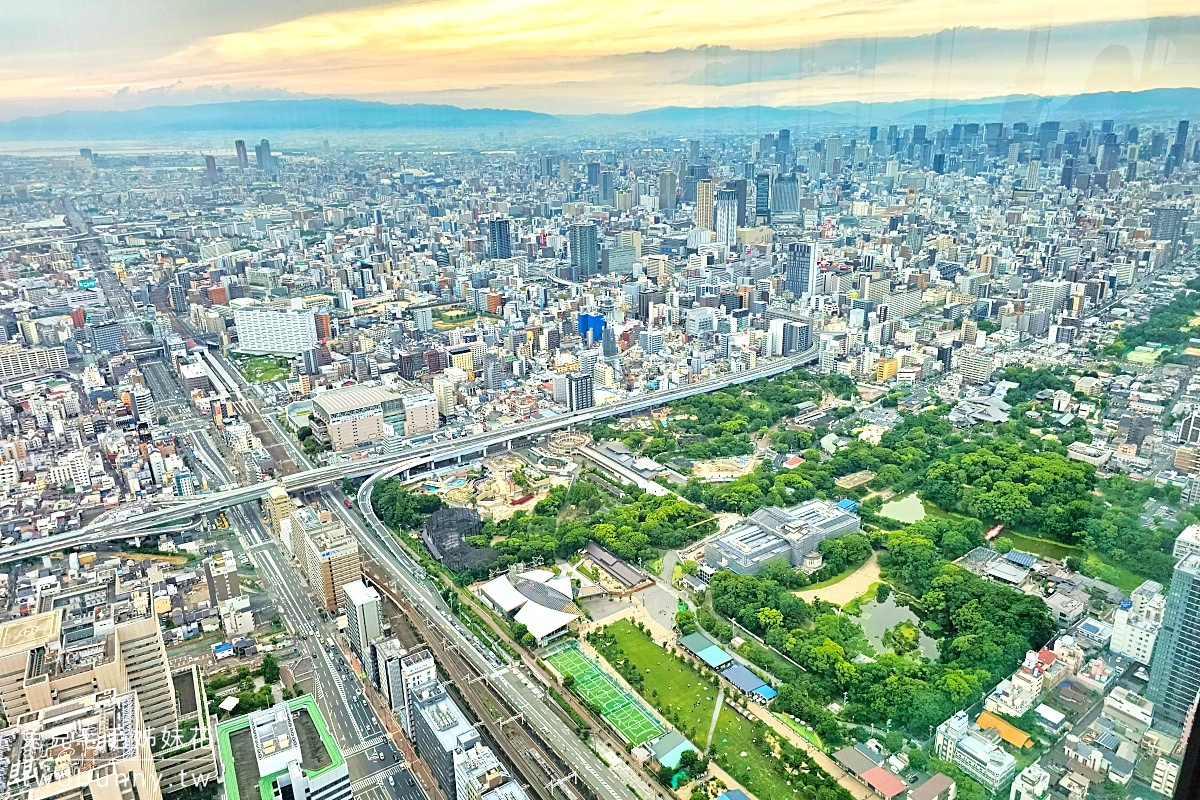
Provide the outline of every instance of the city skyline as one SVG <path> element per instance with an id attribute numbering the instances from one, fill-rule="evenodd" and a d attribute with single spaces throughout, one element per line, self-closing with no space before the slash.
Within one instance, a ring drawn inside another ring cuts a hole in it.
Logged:
<path id="1" fill-rule="evenodd" d="M 323 97 L 523 109 L 559 114 L 634 111 L 667 106 L 798 106 L 852 99 L 871 102 L 917 99 L 954 100 L 1021 94 L 1050 95 L 1195 86 L 1200 69 L 1200 18 L 1184 0 L 1162 0 L 1137 6 L 1071 1 L 1048 11 L 1039 4 L 946 3 L 933 0 L 904 5 L 864 0 L 849 5 L 760 3 L 753 15 L 729 18 L 728 10 L 708 1 L 685 6 L 620 3 L 591 8 L 550 0 L 516 9 L 506 0 L 405 3 L 344 0 L 330 4 L 301 2 L 246 11 L 225 0 L 207 0 L 160 20 L 143 1 L 131 0 L 100 15 L 70 14 L 57 2 L 12 11 L 0 39 L 0 119 L 79 109 L 112 110 L 224 100 Z"/>

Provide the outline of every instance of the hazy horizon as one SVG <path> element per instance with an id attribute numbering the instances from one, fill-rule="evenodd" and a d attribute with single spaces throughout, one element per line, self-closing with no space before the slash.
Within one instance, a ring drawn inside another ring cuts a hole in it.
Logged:
<path id="1" fill-rule="evenodd" d="M 561 115 L 636 111 L 667 106 L 807 106 L 844 101 L 969 100 L 1018 94 L 1055 95 L 1200 86 L 1200 16 L 1188 0 L 1153 0 L 1140 4 L 1068 0 L 1053 7 L 1029 0 L 1012 3 L 874 0 L 787 2 L 763 0 L 736 17 L 727 4 L 706 0 L 684 4 L 615 2 L 585 7 L 559 0 L 515 3 L 511 0 L 386 2 L 375 0 L 297 0 L 284 4 L 243 5 L 232 0 L 201 0 L 168 9 L 150 0 L 94 3 L 88 14 L 61 0 L 5 11 L 0 29 L 0 119 L 85 109 L 114 110 L 235 100 L 324 97 L 528 110 Z"/>

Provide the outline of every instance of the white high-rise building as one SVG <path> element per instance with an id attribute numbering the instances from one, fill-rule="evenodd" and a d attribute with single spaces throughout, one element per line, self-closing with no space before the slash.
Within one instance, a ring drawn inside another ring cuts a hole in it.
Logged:
<path id="1" fill-rule="evenodd" d="M 382 636 L 382 612 L 379 593 L 375 588 L 367 585 L 360 579 L 346 584 L 343 588 L 345 599 L 344 610 L 347 621 L 346 635 L 352 649 L 364 666 L 368 675 L 375 676 L 376 672 L 372 663 L 371 642 Z"/>
<path id="2" fill-rule="evenodd" d="M 304 309 L 276 309 L 261 307 L 240 308 L 234 312 L 234 320 L 238 336 L 237 350 L 244 353 L 294 356 L 316 346 L 318 338 L 314 311 Z"/>
<path id="3" fill-rule="evenodd" d="M 722 189 L 717 192 L 714 209 L 714 229 L 716 241 L 726 244 L 731 250 L 736 247 L 737 239 L 738 201 L 736 190 L 730 189 Z"/>
<path id="4" fill-rule="evenodd" d="M 1162 591 L 1162 585 L 1154 581 L 1146 581 L 1131 593 L 1131 599 L 1120 604 L 1113 617 L 1113 632 L 1109 647 L 1111 651 L 1128 657 L 1143 664 L 1149 664 L 1158 632 L 1162 625 L 1166 598 Z"/>

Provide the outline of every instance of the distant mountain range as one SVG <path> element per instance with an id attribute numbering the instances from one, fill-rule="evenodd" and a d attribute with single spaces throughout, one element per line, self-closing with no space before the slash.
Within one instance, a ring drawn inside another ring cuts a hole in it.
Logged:
<path id="1" fill-rule="evenodd" d="M 160 139 L 165 136 L 234 132 L 258 133 L 300 131 L 393 131 L 405 133 L 507 129 L 546 133 L 582 131 L 730 131 L 874 124 L 1003 120 L 1007 122 L 1114 118 L 1123 121 L 1172 120 L 1200 115 L 1200 87 L 1045 97 L 1026 95 L 969 100 L 914 100 L 880 103 L 844 102 L 798 107 L 757 106 L 700 108 L 668 107 L 627 114 L 555 115 L 519 110 L 467 109 L 449 105 L 395 104 L 339 99 L 261 100 L 177 106 L 162 106 L 126 111 L 74 111 L 0 122 L 0 139 Z"/>
<path id="2" fill-rule="evenodd" d="M 0 123 L 0 137 L 54 139 L 77 138 L 118 139 L 160 138 L 164 135 L 243 131 L 391 130 L 414 131 L 505 127 L 509 128 L 561 124 L 554 116 L 528 111 L 488 109 L 465 109 L 450 105 L 396 104 L 340 99 L 307 99 L 303 100 L 256 100 L 176 106 L 161 106 L 125 111 L 71 111 L 43 116 L 20 118 Z"/>

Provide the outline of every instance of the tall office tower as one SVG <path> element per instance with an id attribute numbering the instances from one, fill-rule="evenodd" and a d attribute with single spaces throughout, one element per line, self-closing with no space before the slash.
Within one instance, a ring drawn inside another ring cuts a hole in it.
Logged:
<path id="1" fill-rule="evenodd" d="M 1183 233 L 1184 210 L 1183 206 L 1159 206 L 1153 210 L 1150 233 L 1152 239 L 1174 242 L 1178 240 Z"/>
<path id="2" fill-rule="evenodd" d="M 437 683 L 436 664 L 429 650 L 423 649 L 406 653 L 401 659 L 399 673 L 399 683 L 401 703 L 399 717 L 403 729 L 412 739 L 413 733 L 414 704 L 420 688 Z"/>
<path id="3" fill-rule="evenodd" d="M 270 144 L 268 140 L 264 138 L 255 148 L 256 156 L 256 165 L 259 170 L 268 171 L 272 170 L 272 156 Z"/>
<path id="4" fill-rule="evenodd" d="M 1200 554 L 1190 552 L 1175 565 L 1167 599 L 1163 622 L 1154 647 L 1146 696 L 1155 704 L 1154 728 L 1177 734 L 1183 730 L 1185 720 L 1200 691 Z"/>
<path id="5" fill-rule="evenodd" d="M 815 242 L 793 242 L 788 245 L 784 286 L 785 290 L 792 293 L 794 297 L 801 298 L 813 294 L 818 261 L 820 256 L 819 244 Z"/>
<path id="6" fill-rule="evenodd" d="M 713 226 L 714 200 L 714 186 L 711 179 L 704 179 L 696 182 L 695 223 L 697 227 L 711 230 Z"/>
<path id="7" fill-rule="evenodd" d="M 218 177 L 216 161 L 214 156 L 205 156 L 205 176 L 206 180 L 210 186 L 216 184 Z"/>
<path id="8" fill-rule="evenodd" d="M 1063 159 L 1061 171 L 1061 185 L 1065 188 L 1071 189 L 1074 185 L 1075 177 L 1075 163 L 1074 158 L 1068 156 Z"/>
<path id="9" fill-rule="evenodd" d="M 774 213 L 796 213 L 799 209 L 799 183 L 796 175 L 782 175 L 776 179 L 771 195 L 770 210 Z"/>
<path id="10" fill-rule="evenodd" d="M 746 227 L 747 223 L 747 207 L 749 182 L 744 178 L 738 178 L 726 182 L 724 188 L 731 189 L 735 192 L 737 199 L 737 228 Z"/>
<path id="11" fill-rule="evenodd" d="M 568 236 L 570 263 L 573 279 L 577 281 L 585 280 L 597 274 L 599 266 L 599 256 L 598 233 L 595 224 L 591 222 L 584 223 L 574 223 L 570 226 Z"/>
<path id="12" fill-rule="evenodd" d="M 755 187 L 755 217 L 756 223 L 770 223 L 770 202 L 771 174 L 766 172 L 759 172 L 755 177 L 754 183 Z"/>
<path id="13" fill-rule="evenodd" d="M 343 609 L 347 620 L 346 635 L 352 650 L 364 666 L 366 672 L 374 683 L 379 683 L 378 675 L 371 647 L 371 643 L 382 636 L 382 612 L 379 592 L 375 588 L 366 584 L 360 579 L 347 584 L 343 588 L 346 603 Z"/>
<path id="14" fill-rule="evenodd" d="M 825 167 L 824 171 L 830 174 L 834 174 L 839 168 L 839 164 L 835 163 L 841 161 L 843 154 L 843 147 L 841 138 L 838 136 L 831 136 L 825 140 L 824 147 Z"/>
<path id="15" fill-rule="evenodd" d="M 700 142 L 694 139 L 689 141 L 689 165 L 700 165 Z"/>
<path id="16" fill-rule="evenodd" d="M 496 216 L 488 219 L 488 257 L 493 259 L 510 258 L 512 254 L 511 218 L 505 216 Z"/>
<path id="17" fill-rule="evenodd" d="M 248 155 L 246 145 L 244 140 L 239 139 L 235 141 L 235 148 L 238 167 L 243 170 L 248 168 Z"/>
<path id="18" fill-rule="evenodd" d="M 615 183 L 616 173 L 611 170 L 604 170 L 600 172 L 598 185 L 601 205 L 615 205 Z"/>
<path id="19" fill-rule="evenodd" d="M 738 205 L 737 193 L 734 189 L 722 188 L 717 193 L 714 205 L 714 229 L 716 241 L 727 244 L 731 251 L 736 247 L 737 237 Z"/>
<path id="20" fill-rule="evenodd" d="M 776 140 L 776 153 L 783 155 L 783 161 L 780 165 L 786 168 L 791 156 L 791 131 L 788 129 L 781 129 L 778 133 Z"/>
<path id="21" fill-rule="evenodd" d="M 1039 280 L 1029 285 L 1028 292 L 1029 306 L 1034 309 L 1045 309 L 1052 315 L 1056 314 L 1062 310 L 1069 296 L 1071 284 L 1067 281 L 1055 280 Z"/>
<path id="22" fill-rule="evenodd" d="M 674 172 L 670 170 L 665 170 L 659 173 L 658 182 L 658 209 L 663 210 L 674 209 L 677 201 L 678 179 L 678 175 Z"/>
<path id="23" fill-rule="evenodd" d="M 347 763 L 313 696 L 306 695 L 277 704 L 270 708 L 221 722 L 216 728 L 226 797 L 253 800 L 260 798 L 310 798 L 314 800 L 354 800 Z"/>
<path id="24" fill-rule="evenodd" d="M 1180 120 L 1178 124 L 1175 139 L 1168 156 L 1168 169 L 1181 167 L 1187 158 L 1186 149 L 1186 144 L 1189 128 L 1189 121 L 1185 120 Z"/>
<path id="25" fill-rule="evenodd" d="M 595 161 L 588 162 L 586 167 L 587 177 L 587 184 L 590 186 L 598 186 L 600 181 L 601 165 L 599 162 Z"/>
<path id="26" fill-rule="evenodd" d="M 14 798 L 59 798 L 63 800 L 121 800 L 126 797 L 141 800 L 161 800 L 160 780 L 151 756 L 151 739 L 141 725 L 138 697 L 133 693 L 108 690 L 86 694 L 8 721 L 9 726 L 0 731 L 0 756 L 7 770 L 3 796 Z"/>
<path id="27" fill-rule="evenodd" d="M 570 411 L 578 411 L 594 407 L 594 391 L 593 376 L 580 372 L 568 374 L 568 400 L 567 404 Z"/>
<path id="28" fill-rule="evenodd" d="M 1041 160 L 1034 158 L 1029 161 L 1025 183 L 1025 188 L 1036 190 L 1041 187 L 1041 177 L 1040 173 L 1041 167 Z"/>

